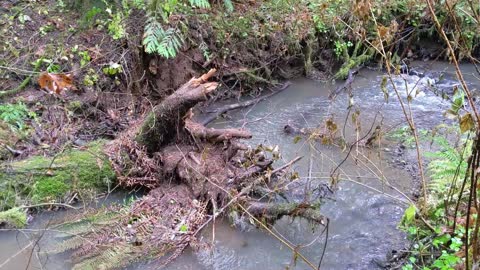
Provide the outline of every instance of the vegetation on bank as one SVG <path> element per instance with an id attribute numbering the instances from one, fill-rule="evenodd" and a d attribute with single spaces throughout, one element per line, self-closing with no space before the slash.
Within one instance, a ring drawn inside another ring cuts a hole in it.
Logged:
<path id="1" fill-rule="evenodd" d="M 424 133 L 421 139 L 424 145 L 428 144 L 437 151 L 425 152 L 428 163 L 426 171 L 429 177 L 428 190 L 429 196 L 427 206 L 421 213 L 429 223 L 428 227 L 421 219 L 416 218 L 417 210 L 414 204 L 407 208 L 399 227 L 406 232 L 412 242 L 410 250 L 405 254 L 406 261 L 401 269 L 405 270 L 412 269 L 452 269 L 459 266 L 465 255 L 463 247 L 465 236 L 465 218 L 460 216 L 453 232 L 453 216 L 456 205 L 450 203 L 460 199 L 454 191 L 460 189 L 463 183 L 457 178 L 466 174 L 467 170 L 467 157 L 471 154 L 472 140 L 473 133 L 462 134 L 459 129 L 451 126 L 442 125 L 432 131 Z M 396 137 L 406 143 L 413 141 L 413 136 L 401 132 L 405 135 Z M 462 205 L 460 211 L 466 211 Z"/>

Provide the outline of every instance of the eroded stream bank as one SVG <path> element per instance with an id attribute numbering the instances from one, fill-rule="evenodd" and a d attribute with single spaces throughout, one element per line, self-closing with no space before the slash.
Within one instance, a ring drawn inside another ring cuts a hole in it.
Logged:
<path id="1" fill-rule="evenodd" d="M 299 155 L 304 157 L 295 167 L 301 179 L 293 180 L 287 193 L 288 200 L 300 202 L 304 199 L 305 189 L 303 183 L 311 178 L 312 196 L 326 195 L 320 211 L 330 218 L 328 243 L 321 269 L 372 269 L 380 267 L 372 259 L 384 260 L 386 254 L 393 250 L 399 250 L 408 246 L 405 236 L 397 227 L 406 205 L 379 193 L 383 191 L 401 200 L 401 196 L 387 187 L 383 181 L 387 181 L 410 196 L 415 192 L 415 183 L 411 178 L 416 168 L 398 165 L 403 161 L 408 165 L 408 153 L 399 155 L 395 143 L 384 142 L 380 148 L 360 148 L 355 154 L 358 160 L 348 159 L 340 168 L 338 188 L 334 194 L 330 194 L 326 186 L 330 184 L 330 173 L 345 157 L 346 153 L 336 146 L 327 146 L 304 138 L 297 142 L 294 137 L 283 133 L 283 126 L 290 121 L 302 127 L 315 127 L 321 125 L 325 118 L 331 116 L 341 129 L 347 116 L 348 96 L 343 92 L 332 104 L 328 99 L 329 92 L 337 86 L 301 79 L 293 82 L 289 89 L 251 107 L 230 113 L 228 119 L 215 121 L 214 127 L 245 127 L 251 131 L 254 139 L 249 144 L 279 145 L 285 162 Z M 292 263 L 292 254 L 272 237 L 245 223 L 241 230 L 231 228 L 227 223 L 216 223 L 215 228 L 215 250 L 196 253 L 189 251 L 170 265 L 168 269 L 275 269 L 284 268 Z M 354 82 L 354 101 L 360 112 L 363 133 L 380 123 L 385 130 L 401 126 L 403 119 L 400 109 L 393 98 L 386 105 L 380 87 L 383 73 L 363 69 Z M 449 105 L 424 87 L 414 100 L 412 109 L 418 118 L 419 128 L 429 129 L 439 123 L 440 116 Z M 291 220 L 284 218 L 275 224 L 275 231 L 296 245 L 311 243 L 322 231 L 312 229 L 311 225 L 301 219 Z M 0 250 L 4 251 L 1 256 L 8 258 L 24 247 L 25 241 L 16 237 L 17 232 L 1 232 Z M 324 242 L 324 236 L 301 251 L 314 262 L 320 259 Z M 65 255 L 42 260 L 45 269 L 69 269 L 68 261 L 64 265 Z M 31 252 L 24 252 L 6 264 L 4 269 L 24 269 Z M 344 128 L 348 139 L 354 139 L 355 129 L 350 120 Z M 205 229 L 204 241 L 212 241 L 212 227 Z M 444 71 L 447 66 L 435 63 L 434 70 Z M 417 81 L 426 80 L 411 75 L 410 81 L 412 86 Z M 295 269 L 307 269 L 303 262 L 297 262 Z M 31 269 L 38 266 L 38 260 L 33 255 Z M 142 264 L 135 269 L 150 269 Z M 451 70 L 446 70 L 448 79 L 452 75 Z M 36 218 L 42 220 L 42 216 L 57 215 L 49 213 Z M 473 70 L 471 66 L 465 66 L 466 71 Z M 42 248 L 53 243 L 41 243 Z M 449 88 L 453 81 L 446 81 Z M 399 79 L 399 87 L 405 84 Z"/>

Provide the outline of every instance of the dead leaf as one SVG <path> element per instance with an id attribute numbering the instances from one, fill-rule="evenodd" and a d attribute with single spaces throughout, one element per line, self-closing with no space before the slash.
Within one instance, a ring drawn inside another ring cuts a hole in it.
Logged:
<path id="1" fill-rule="evenodd" d="M 468 131 L 473 130 L 474 126 L 474 121 L 472 116 L 470 113 L 466 113 L 468 114 L 463 115 L 460 120 L 460 129 L 462 133 L 464 133 Z"/>
<path id="2" fill-rule="evenodd" d="M 50 92 L 50 93 L 54 93 L 58 95 L 61 94 L 62 91 L 71 89 L 75 90 L 73 83 L 73 78 L 72 74 L 56 74 L 44 72 L 42 73 L 41 73 L 39 77 L 38 82 L 41 88 L 46 90 Z"/>

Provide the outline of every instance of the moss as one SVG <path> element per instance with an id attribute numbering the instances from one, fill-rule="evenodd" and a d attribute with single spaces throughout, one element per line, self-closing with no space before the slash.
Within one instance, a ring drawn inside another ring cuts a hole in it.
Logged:
<path id="1" fill-rule="evenodd" d="M 87 145 L 81 149 L 70 149 L 55 157 L 50 157 L 36 156 L 20 161 L 8 164 L 8 169 L 2 170 L 5 173 L 0 173 L 0 209 L 7 209 L 20 203 L 28 203 L 61 202 L 69 195 L 77 192 L 83 197 L 93 194 L 97 191 L 105 189 L 112 181 L 115 177 L 115 173 L 111 167 L 108 158 L 104 155 L 102 151 L 105 141 L 96 141 Z"/>
<path id="2" fill-rule="evenodd" d="M 370 51 L 357 57 L 352 57 L 345 63 L 344 64 L 335 75 L 334 77 L 338 79 L 346 79 L 350 70 L 355 68 L 368 61 L 373 57 L 373 51 Z"/>
<path id="3" fill-rule="evenodd" d="M 25 211 L 20 208 L 13 208 L 6 211 L 0 212 L 0 224 L 6 224 L 9 226 L 17 228 L 24 228 L 27 224 L 27 216 Z"/>
<path id="4" fill-rule="evenodd" d="M 70 111 L 75 112 L 81 110 L 83 106 L 83 103 L 80 101 L 72 101 L 67 104 L 67 109 Z"/>
<path id="5" fill-rule="evenodd" d="M 69 185 L 62 180 L 64 180 L 63 175 L 59 175 L 49 179 L 43 179 L 36 182 L 33 187 L 33 194 L 32 201 L 35 202 L 49 201 L 58 199 L 65 195 L 70 189 Z"/>

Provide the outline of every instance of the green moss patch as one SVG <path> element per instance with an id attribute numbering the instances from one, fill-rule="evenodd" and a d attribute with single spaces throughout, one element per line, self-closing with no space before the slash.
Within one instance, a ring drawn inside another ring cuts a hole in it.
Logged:
<path id="1" fill-rule="evenodd" d="M 7 209 L 18 205 L 31 203 L 36 204 L 50 202 L 60 202 L 64 201 L 76 192 L 83 198 L 91 196 L 100 190 L 105 190 L 108 186 L 115 178 L 115 174 L 111 167 L 107 157 L 102 152 L 105 141 L 97 141 L 79 149 L 70 149 L 54 157 L 35 156 L 24 160 L 4 165 L 2 170 L 0 170 L 0 209 Z"/>
<path id="2" fill-rule="evenodd" d="M 0 224 L 5 224 L 10 227 L 18 228 L 22 228 L 26 226 L 27 224 L 27 217 L 26 213 L 23 209 L 19 208 L 13 208 L 6 211 L 0 212 Z"/>

